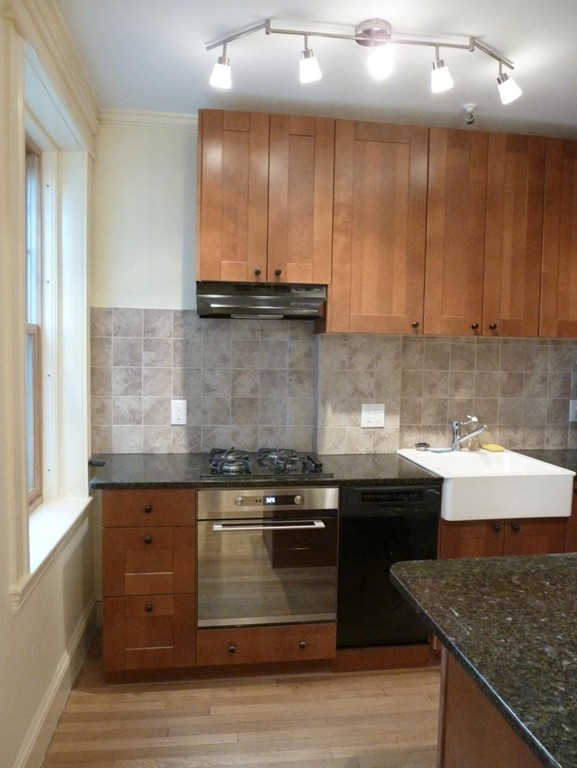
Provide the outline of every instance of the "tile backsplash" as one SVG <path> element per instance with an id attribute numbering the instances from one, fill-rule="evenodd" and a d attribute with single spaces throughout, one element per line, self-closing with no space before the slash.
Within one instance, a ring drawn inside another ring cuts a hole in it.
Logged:
<path id="1" fill-rule="evenodd" d="M 393 452 L 423 439 L 437 446 L 448 444 L 451 421 L 472 413 L 489 426 L 492 439 L 510 448 L 577 448 L 577 429 L 568 423 L 569 398 L 577 396 L 577 378 L 574 374 L 577 346 L 572 340 L 509 339 L 343 334 L 314 335 L 311 321 L 225 320 L 199 319 L 194 311 L 109 308 L 94 308 L 91 312 L 91 348 L 92 452 L 139 453 L 194 452 L 235 445 L 252 451 L 261 446 L 291 446 L 303 451 L 314 447 L 322 454 Z M 385 428 L 360 428 L 361 403 L 385 403 Z M 170 426 L 170 399 L 187 399 L 188 425 Z"/>

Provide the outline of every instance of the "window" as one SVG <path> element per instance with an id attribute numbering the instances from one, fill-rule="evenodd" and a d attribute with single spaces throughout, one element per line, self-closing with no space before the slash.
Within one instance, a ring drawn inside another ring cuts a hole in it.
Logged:
<path id="1" fill-rule="evenodd" d="M 26 474 L 29 508 L 34 509 L 42 500 L 42 355 L 41 351 L 42 333 L 41 325 L 42 311 L 42 288 L 40 173 L 40 155 L 34 150 L 27 147 L 25 164 L 26 180 L 25 186 L 26 196 L 26 336 L 25 363 L 26 439 Z"/>

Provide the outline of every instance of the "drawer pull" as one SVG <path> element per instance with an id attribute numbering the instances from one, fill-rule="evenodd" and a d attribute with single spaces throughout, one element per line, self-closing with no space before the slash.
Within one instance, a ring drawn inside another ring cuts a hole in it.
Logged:
<path id="1" fill-rule="evenodd" d="M 228 647 L 228 651 L 230 654 L 234 654 L 236 651 L 236 647 L 234 644 L 230 644 Z"/>
<path id="2" fill-rule="evenodd" d="M 500 532 L 501 528 L 502 527 L 498 524 L 493 524 L 492 529 L 496 532 Z"/>
<path id="3" fill-rule="evenodd" d="M 144 512 L 147 513 L 147 514 L 152 512 L 152 505 L 146 505 L 144 508 Z"/>
<path id="4" fill-rule="evenodd" d="M 144 610 L 149 613 L 153 611 L 153 605 L 152 603 L 148 603 L 144 605 Z"/>
<path id="5" fill-rule="evenodd" d="M 520 529 L 520 525 L 518 524 L 512 524 L 512 529 L 514 532 L 518 532 Z"/>
<path id="6" fill-rule="evenodd" d="M 299 648 L 303 649 L 303 650 L 307 648 L 307 644 L 306 640 L 300 640 L 299 643 Z"/>
<path id="7" fill-rule="evenodd" d="M 148 535 L 144 537 L 144 543 L 148 545 L 152 543 L 152 539 L 153 540 L 151 535 Z"/>

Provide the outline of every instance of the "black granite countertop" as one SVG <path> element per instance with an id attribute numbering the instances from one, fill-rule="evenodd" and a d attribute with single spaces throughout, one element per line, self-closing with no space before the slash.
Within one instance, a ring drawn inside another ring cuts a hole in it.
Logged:
<path id="1" fill-rule="evenodd" d="M 187 454 L 107 454 L 97 455 L 92 458 L 104 461 L 105 465 L 100 468 L 91 468 L 91 489 L 186 487 L 211 487 L 218 481 L 201 478 L 201 468 L 206 461 L 206 454 L 191 453 Z M 315 478 L 315 483 L 320 486 L 363 484 L 369 485 L 408 484 L 442 483 L 440 479 L 394 453 L 384 454 L 361 454 L 320 456 L 325 470 L 333 474 L 332 478 L 325 479 Z M 524 454 L 577 472 L 577 450 L 521 450 Z M 258 483 L 270 485 L 270 481 L 240 477 L 234 480 L 234 486 L 241 487 Z M 278 485 L 287 486 L 303 484 L 299 477 L 289 478 L 281 476 L 273 482 Z"/>
<path id="2" fill-rule="evenodd" d="M 104 467 L 91 467 L 91 488 L 95 490 L 140 488 L 187 487 L 214 487 L 216 483 L 222 485 L 222 481 L 202 477 L 202 467 L 206 468 L 206 454 L 100 454 L 92 458 L 104 462 Z M 320 456 L 324 471 L 334 476 L 329 478 L 314 477 L 311 481 L 320 486 L 348 485 L 355 484 L 371 485 L 404 484 L 410 485 L 435 484 L 440 485 L 442 480 L 396 454 L 355 455 Z M 239 476 L 230 480 L 229 485 L 240 487 L 275 484 L 280 487 L 302 485 L 303 479 L 298 476 L 289 477 L 280 475 L 271 480 L 257 477 Z"/>
<path id="3" fill-rule="evenodd" d="M 391 570 L 392 580 L 448 649 L 454 655 L 507 721 L 545 765 L 555 768 L 574 768 L 577 764 L 577 613 L 575 602 L 577 591 L 577 554 L 403 562 L 395 564 Z"/>

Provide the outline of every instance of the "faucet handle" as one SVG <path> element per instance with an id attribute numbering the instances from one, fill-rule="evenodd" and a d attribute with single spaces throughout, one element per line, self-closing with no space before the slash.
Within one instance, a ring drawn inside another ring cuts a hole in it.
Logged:
<path id="1" fill-rule="evenodd" d="M 467 425 L 472 423 L 476 423 L 478 422 L 478 418 L 476 416 L 468 415 L 467 416 L 468 421 L 464 422 L 463 421 L 463 425 Z"/>

